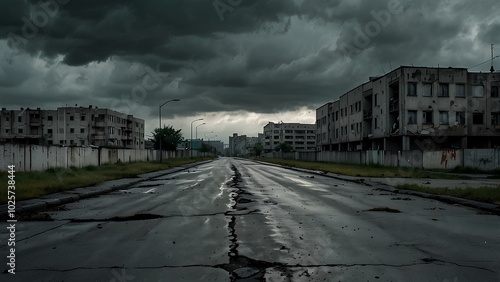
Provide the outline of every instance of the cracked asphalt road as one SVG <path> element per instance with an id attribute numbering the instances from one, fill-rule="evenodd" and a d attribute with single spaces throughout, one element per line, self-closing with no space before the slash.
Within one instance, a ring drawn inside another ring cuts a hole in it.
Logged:
<path id="1" fill-rule="evenodd" d="M 357 183 L 308 174 L 238 159 L 221 158 L 216 161 L 183 171 L 136 184 L 130 188 L 69 204 L 29 216 L 17 224 L 16 275 L 0 274 L 1 281 L 500 281 L 500 227 L 498 216 L 481 213 L 476 210 L 411 196 L 403 197 Z M 3 243 L 8 237 L 6 228 L 2 228 L 0 235 Z M 7 243 L 0 246 L 1 254 L 7 254 Z M 6 271 L 6 258 L 2 257 Z"/>

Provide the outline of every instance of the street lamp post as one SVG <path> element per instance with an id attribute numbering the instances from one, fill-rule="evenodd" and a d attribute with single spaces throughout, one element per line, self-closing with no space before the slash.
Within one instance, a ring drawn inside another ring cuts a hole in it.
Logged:
<path id="1" fill-rule="evenodd" d="M 207 123 L 203 123 L 201 124 L 196 126 L 195 131 L 195 139 L 199 139 L 197 137 L 197 129 L 198 127 L 206 124 Z"/>
<path id="2" fill-rule="evenodd" d="M 192 158 L 192 130 L 193 124 L 194 122 L 203 120 L 203 118 L 199 118 L 201 119 L 197 119 L 191 122 L 190 135 L 191 139 L 190 137 L 190 158 Z"/>
<path id="3" fill-rule="evenodd" d="M 159 130 L 160 128 L 159 134 L 160 134 L 159 138 L 159 142 L 160 160 L 160 164 L 162 161 L 162 132 L 161 115 L 161 107 L 170 102 L 176 101 L 180 101 L 180 99 L 173 99 L 165 102 L 161 105 L 159 107 Z"/>

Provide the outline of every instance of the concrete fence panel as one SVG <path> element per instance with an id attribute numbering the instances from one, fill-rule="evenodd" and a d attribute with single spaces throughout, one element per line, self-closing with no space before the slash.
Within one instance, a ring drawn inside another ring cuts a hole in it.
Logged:
<path id="1" fill-rule="evenodd" d="M 15 165 L 17 171 L 42 171 L 51 168 L 64 168 L 77 167 L 79 168 L 91 165 L 97 166 L 110 163 L 115 163 L 119 160 L 123 162 L 153 161 L 159 159 L 159 152 L 152 150 L 113 149 L 107 148 L 73 147 L 45 146 L 17 144 L 0 144 L 0 171 L 7 171 L 9 165 Z M 175 152 L 163 152 L 165 159 L 170 158 L 189 157 L 189 151 L 179 151 Z M 193 152 L 193 156 L 196 156 L 196 152 Z"/>
<path id="2" fill-rule="evenodd" d="M 452 169 L 458 166 L 463 166 L 463 151 L 455 149 L 442 149 L 444 150 L 432 151 L 424 151 L 422 159 L 424 169 Z"/>
<path id="3" fill-rule="evenodd" d="M 464 166 L 476 168 L 484 170 L 491 170 L 500 168 L 499 159 L 500 149 L 464 149 Z"/>

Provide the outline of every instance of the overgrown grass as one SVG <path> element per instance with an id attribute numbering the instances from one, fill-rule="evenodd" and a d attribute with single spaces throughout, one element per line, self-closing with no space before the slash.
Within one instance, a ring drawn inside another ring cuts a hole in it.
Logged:
<path id="1" fill-rule="evenodd" d="M 473 167 L 467 167 L 457 166 L 457 167 L 450 169 L 433 169 L 430 171 L 439 172 L 459 173 L 462 174 L 484 174 L 491 175 L 491 177 L 500 177 L 500 169 L 490 170 L 484 170 Z"/>
<path id="2" fill-rule="evenodd" d="M 103 165 L 98 167 L 94 166 L 89 166 L 82 168 L 72 168 L 68 169 L 56 168 L 52 168 L 42 172 L 16 172 L 15 175 L 16 188 L 15 192 L 16 200 L 30 199 L 49 194 L 97 184 L 105 181 L 123 178 L 133 178 L 141 174 L 170 168 L 213 158 L 206 157 L 204 158 L 197 158 L 169 159 L 165 160 L 161 163 L 157 162 L 150 162 L 122 163 Z M 7 203 L 7 190 L 8 172 L 0 172 L 0 186 L 6 188 L 0 189 L 0 203 Z"/>
<path id="3" fill-rule="evenodd" d="M 379 165 L 366 165 L 346 164 L 336 163 L 310 162 L 284 159 L 264 158 L 257 158 L 256 160 L 287 166 L 335 173 L 344 175 L 360 177 L 382 177 L 419 178 L 444 179 L 471 179 L 468 177 L 435 172 L 431 172 L 418 169 L 398 167 L 387 167 Z"/>
<path id="4" fill-rule="evenodd" d="M 436 187 L 428 187 L 422 186 L 415 184 L 404 184 L 402 185 L 398 185 L 397 188 L 402 189 L 424 192 L 426 193 L 440 195 L 445 195 L 468 199 L 471 200 L 495 204 L 500 204 L 500 184 L 497 188 L 493 187 L 463 188 L 458 188 Z"/>

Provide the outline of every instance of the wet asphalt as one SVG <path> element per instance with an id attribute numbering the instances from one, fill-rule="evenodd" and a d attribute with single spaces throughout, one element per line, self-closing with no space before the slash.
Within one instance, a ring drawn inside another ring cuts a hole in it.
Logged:
<path id="1" fill-rule="evenodd" d="M 0 281 L 483 281 L 500 281 L 500 224 L 498 216 L 473 209 L 409 195 L 394 194 L 363 184 L 295 171 L 239 159 L 221 158 L 215 161 L 182 171 L 137 183 L 129 188 L 59 206 L 25 216 L 16 224 L 16 275 L 0 273 Z M 6 270 L 7 241 L 8 231 L 4 226 L 0 231 L 2 266 Z"/>

